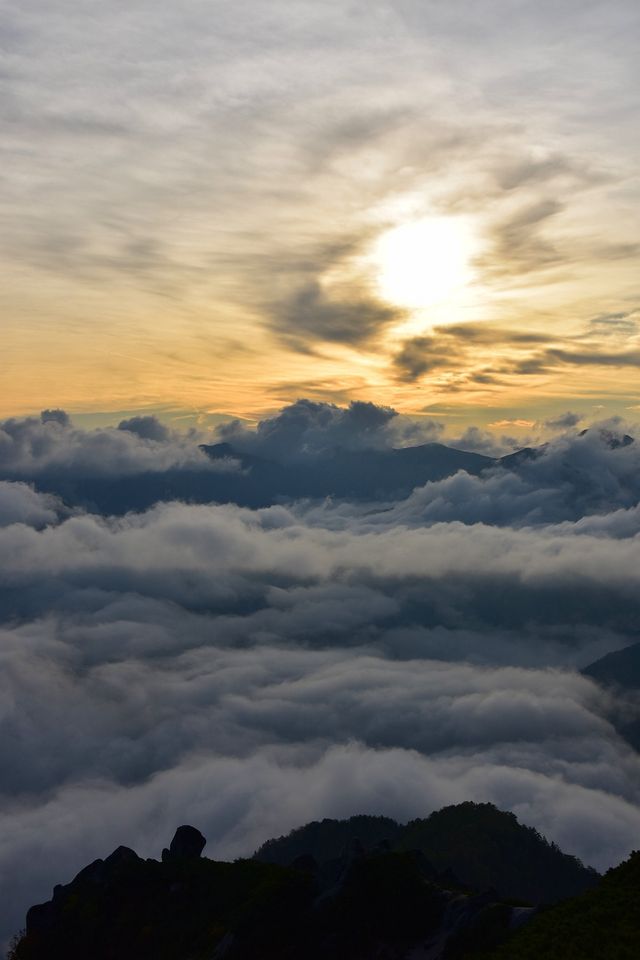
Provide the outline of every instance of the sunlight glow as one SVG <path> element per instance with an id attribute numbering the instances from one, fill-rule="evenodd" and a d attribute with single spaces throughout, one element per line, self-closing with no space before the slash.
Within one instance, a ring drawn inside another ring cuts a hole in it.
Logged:
<path id="1" fill-rule="evenodd" d="M 473 235 L 466 220 L 455 217 L 432 217 L 400 225 L 382 234 L 375 245 L 373 257 L 379 292 L 384 299 L 399 306 L 410 308 L 424 308 L 443 301 L 457 293 L 474 279 L 470 263 L 475 247 Z"/>

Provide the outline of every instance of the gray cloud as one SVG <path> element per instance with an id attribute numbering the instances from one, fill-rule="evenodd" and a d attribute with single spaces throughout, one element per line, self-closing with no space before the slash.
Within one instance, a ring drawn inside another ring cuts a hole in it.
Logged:
<path id="1" fill-rule="evenodd" d="M 281 460 L 294 460 L 301 457 L 325 454 L 336 448 L 356 449 L 389 448 L 403 431 L 403 426 L 409 431 L 410 425 L 403 425 L 394 430 L 397 414 L 395 410 L 368 402 L 354 401 L 345 408 L 332 404 L 301 399 L 281 410 L 276 416 L 259 421 L 256 431 L 247 429 L 240 421 L 233 421 L 219 428 L 219 436 L 239 451 L 257 453 Z"/>
<path id="2" fill-rule="evenodd" d="M 17 523 L 35 527 L 42 527 L 55 522 L 68 512 L 62 507 L 61 503 L 55 496 L 37 493 L 32 487 L 24 483 L 0 481 L 0 526 Z"/>
<path id="3" fill-rule="evenodd" d="M 456 357 L 444 349 L 444 344 L 434 336 L 418 336 L 405 341 L 401 349 L 394 358 L 394 363 L 401 379 L 411 382 L 416 380 L 425 374 L 434 370 L 453 367 L 457 366 Z"/>
<path id="4" fill-rule="evenodd" d="M 258 454 L 282 462 L 290 462 L 317 458 L 337 451 L 390 450 L 394 448 L 421 444 L 441 438 L 444 430 L 443 424 L 431 418 L 413 419 L 399 415 L 393 408 L 377 405 L 371 402 L 353 401 L 344 408 L 331 403 L 301 399 L 283 408 L 277 415 L 261 420 L 253 431 L 239 421 L 232 421 L 218 428 L 218 435 L 238 452 Z"/>
<path id="5" fill-rule="evenodd" d="M 321 342 L 333 342 L 357 345 L 374 337 L 387 325 L 401 317 L 401 311 L 385 305 L 365 293 L 333 298 L 327 295 L 318 282 L 309 282 L 299 289 L 286 301 L 277 304 L 274 309 L 273 329 L 292 346 L 308 350 L 310 344 Z"/>
<path id="6" fill-rule="evenodd" d="M 135 416 L 131 418 L 123 420 L 119 423 L 117 429 L 132 433 L 144 440 L 150 440 L 158 442 L 168 441 L 169 437 L 169 431 L 166 426 L 159 421 L 156 417 L 147 415 L 148 416 Z"/>
<path id="7" fill-rule="evenodd" d="M 635 319 L 613 320 L 605 318 L 590 321 L 581 332 L 571 337 L 556 338 L 543 333 L 508 330 L 490 323 L 455 324 L 436 327 L 432 334 L 405 339 L 392 361 L 399 380 L 412 382 L 433 371 L 452 371 L 461 375 L 465 383 L 494 384 L 511 375 L 534 375 L 570 367 L 593 366 L 626 368 L 640 366 L 640 352 L 632 341 L 631 349 L 627 348 L 628 335 L 636 330 Z M 499 356 L 500 360 L 492 362 L 485 356 L 478 358 L 478 351 L 484 348 Z M 613 336 L 620 341 L 620 349 L 611 349 Z"/>
<path id="8" fill-rule="evenodd" d="M 544 426 L 553 430 L 559 430 L 570 429 L 576 426 L 584 420 L 584 416 L 580 414 L 568 411 L 544 422 Z"/>
<path id="9" fill-rule="evenodd" d="M 217 472 L 235 469 L 231 460 L 212 462 L 199 448 L 197 434 L 172 433 L 153 416 L 141 416 L 122 421 L 117 428 L 86 430 L 75 428 L 65 412 L 47 410 L 38 418 L 16 418 L 0 421 L 0 474 L 6 478 L 32 479 L 45 475 L 67 475 L 76 479 L 87 477 L 120 477 L 150 472 L 159 473 L 172 469 L 188 469 L 206 472 Z"/>
<path id="10" fill-rule="evenodd" d="M 623 530 L 622 516 L 627 517 L 627 535 L 634 536 L 638 501 L 640 497 L 640 449 L 636 443 L 615 447 L 624 434 L 624 424 L 616 421 L 595 425 L 579 435 L 568 433 L 535 450 L 532 455 L 520 458 L 516 469 L 493 468 L 477 478 L 464 473 L 416 489 L 410 497 L 394 506 L 398 521 L 407 522 L 412 512 L 416 523 L 460 521 L 513 527 L 545 525 L 563 523 L 586 524 L 592 520 L 606 525 L 606 518 L 615 518 L 616 529 Z M 493 453 L 498 453 L 495 437 L 471 428 L 456 442 L 463 447 L 466 436 L 476 448 L 488 449 L 493 441 Z M 513 442 L 507 439 L 502 453 L 508 455 Z"/>
<path id="11" fill-rule="evenodd" d="M 262 840 L 312 818 L 366 811 L 408 818 L 460 799 L 490 800 L 512 810 L 571 852 L 601 868 L 622 858 L 635 845 L 639 823 L 640 761 L 610 726 L 610 697 L 574 670 L 636 639 L 639 562 L 638 446 L 612 447 L 605 434 L 593 429 L 582 436 L 558 438 L 515 470 L 493 469 L 478 478 L 464 473 L 417 488 L 409 497 L 392 504 L 302 503 L 251 510 L 232 505 L 160 503 L 151 510 L 114 519 L 61 509 L 58 501 L 15 481 L 0 484 L 0 674 L 3 691 L 1 873 L 10 880 L 4 897 L 7 935 L 19 927 L 27 904 L 50 895 L 50 887 L 122 841 L 156 857 L 176 823 L 190 819 L 209 836 L 208 854 L 231 857 L 250 853 Z M 347 409 L 301 402 L 263 424 L 254 441 L 263 448 L 322 452 L 337 442 L 386 443 L 399 418 L 389 410 L 362 403 Z M 47 461 L 56 460 L 51 445 L 67 450 L 73 426 L 29 421 L 24 429 L 42 438 Z M 163 443 L 114 429 L 115 440 L 152 445 L 162 458 Z M 250 443 L 236 425 L 230 435 Z"/>

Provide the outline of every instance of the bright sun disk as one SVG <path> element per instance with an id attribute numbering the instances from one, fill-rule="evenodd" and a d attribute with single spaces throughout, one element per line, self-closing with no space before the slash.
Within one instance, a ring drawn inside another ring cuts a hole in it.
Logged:
<path id="1" fill-rule="evenodd" d="M 375 244 L 373 256 L 379 292 L 384 299 L 399 306 L 410 308 L 428 307 L 452 297 L 474 278 L 470 264 L 474 245 L 469 225 L 460 217 L 434 217 L 411 222 L 392 228 L 381 235 Z"/>

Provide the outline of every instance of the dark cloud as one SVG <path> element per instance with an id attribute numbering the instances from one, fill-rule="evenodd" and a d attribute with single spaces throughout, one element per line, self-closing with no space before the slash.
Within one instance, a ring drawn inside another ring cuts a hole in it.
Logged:
<path id="1" fill-rule="evenodd" d="M 562 364 L 580 366 L 587 365 L 621 367 L 640 367 L 640 350 L 612 352 L 607 352 L 595 349 L 579 350 L 570 350 L 558 348 L 550 348 L 545 351 L 544 358 Z"/>
<path id="2" fill-rule="evenodd" d="M 194 470 L 209 472 L 232 469 L 232 463 L 213 462 L 199 449 L 197 434 L 170 433 L 155 417 L 141 416 L 122 421 L 116 429 L 108 427 L 92 430 L 84 430 L 73 426 L 67 414 L 60 410 L 47 410 L 38 418 L 16 418 L 0 421 L 0 477 L 26 479 L 66 475 L 76 480 L 88 477 L 120 477 L 146 473 L 161 473 L 171 469 Z"/>
<path id="3" fill-rule="evenodd" d="M 295 458 L 305 454 L 318 455 L 338 446 L 362 448 L 387 444 L 386 430 L 393 418 L 398 416 L 394 410 L 370 403 L 354 401 L 345 409 L 332 404 L 301 399 L 283 409 L 277 416 L 260 421 L 255 431 L 247 430 L 238 420 L 220 428 L 220 436 L 241 451 L 259 452 L 278 458 Z"/>
<path id="4" fill-rule="evenodd" d="M 562 430 L 569 429 L 576 426 L 584 420 L 584 416 L 580 414 L 569 411 L 567 412 L 545 421 L 544 426 L 552 430 Z"/>
<path id="5" fill-rule="evenodd" d="M 436 336 L 418 336 L 405 341 L 401 349 L 395 356 L 393 361 L 399 375 L 400 379 L 411 382 L 434 370 L 458 366 L 458 358 L 452 353 L 446 351 L 445 344 L 446 338 L 440 338 Z"/>
<path id="6" fill-rule="evenodd" d="M 598 335 L 603 336 L 624 336 L 638 334 L 638 314 L 636 310 L 632 312 L 621 312 L 602 314 L 593 318 L 590 322 L 590 328 Z"/>
<path id="7" fill-rule="evenodd" d="M 550 181 L 561 179 L 576 184 L 594 184 L 604 179 L 602 173 L 587 169 L 565 155 L 556 153 L 543 157 L 524 156 L 501 166 L 496 170 L 495 177 L 501 189 L 505 191 L 511 191 L 526 185 L 546 184 Z"/>
<path id="8" fill-rule="evenodd" d="M 544 228 L 550 220 L 562 211 L 564 205 L 554 198 L 545 198 L 535 201 L 507 217 L 493 228 L 493 249 L 489 255 L 481 257 L 478 262 L 490 275 L 521 274 L 545 268 L 566 261 L 566 256 L 557 249 L 553 242 L 544 236 Z"/>
<path id="9" fill-rule="evenodd" d="M 493 354 L 517 355 L 532 345 L 545 345 L 549 343 L 548 335 L 536 332 L 512 330 L 490 323 L 469 323 L 436 326 L 431 334 L 413 337 L 404 341 L 400 349 L 393 359 L 393 364 L 400 379 L 411 382 L 432 371 L 464 371 L 465 379 L 481 384 L 500 382 L 494 375 L 510 371 L 509 361 L 505 359 L 495 371 L 485 361 L 479 370 L 472 369 L 478 361 L 478 351 L 483 349 Z M 532 362 L 528 356 L 523 360 L 512 361 L 512 365 Z"/>
<path id="10" fill-rule="evenodd" d="M 318 457 L 339 450 L 355 451 L 362 450 L 383 450 L 405 445 L 423 443 L 441 436 L 443 425 L 431 419 L 415 421 L 399 416 L 394 409 L 369 402 L 353 401 L 345 408 L 331 403 L 301 399 L 282 409 L 276 416 L 259 421 L 256 430 L 251 430 L 239 421 L 233 421 L 219 428 L 219 436 L 239 452 L 257 454 L 283 462 Z"/>
<path id="11" fill-rule="evenodd" d="M 161 442 L 169 440 L 169 429 L 154 416 L 146 416 L 137 416 L 123 420 L 119 423 L 117 429 L 130 432 L 143 439 Z"/>
<path id="12" fill-rule="evenodd" d="M 64 410 L 58 409 L 49 409 L 41 411 L 40 419 L 42 423 L 53 422 L 60 424 L 62 426 L 69 426 L 71 422 L 69 416 Z"/>
<path id="13" fill-rule="evenodd" d="M 310 281 L 300 288 L 290 297 L 274 306 L 271 326 L 290 346 L 307 351 L 315 344 L 325 342 L 341 343 L 352 346 L 359 345 L 377 336 L 385 326 L 400 319 L 404 312 L 378 301 L 367 292 L 330 295 L 317 281 Z"/>
<path id="14" fill-rule="evenodd" d="M 392 361 L 399 379 L 412 382 L 433 371 L 460 373 L 464 382 L 483 384 L 500 383 L 506 375 L 537 375 L 570 366 L 636 367 L 640 365 L 640 352 L 636 348 L 611 350 L 611 339 L 614 335 L 619 339 L 636 330 L 635 319 L 621 314 L 620 319 L 607 317 L 590 321 L 581 332 L 572 337 L 556 338 L 544 333 L 511 331 L 490 323 L 455 324 L 435 327 L 431 334 L 409 338 L 403 342 Z M 489 359 L 490 355 L 499 359 Z"/>

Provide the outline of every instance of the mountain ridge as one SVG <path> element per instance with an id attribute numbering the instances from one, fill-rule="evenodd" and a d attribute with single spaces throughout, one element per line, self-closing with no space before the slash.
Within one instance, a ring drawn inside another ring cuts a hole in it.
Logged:
<path id="1" fill-rule="evenodd" d="M 402 827 L 387 817 L 356 816 L 345 821 L 327 820 L 308 824 L 291 834 L 298 840 L 310 838 L 315 830 L 315 855 L 297 851 L 293 862 L 284 865 L 255 857 L 226 864 L 200 856 L 206 839 L 192 826 L 179 827 L 170 846 L 163 851 L 161 860 L 142 859 L 130 848 L 120 846 L 108 857 L 89 864 L 68 884 L 55 886 L 52 899 L 29 909 L 24 933 L 14 942 L 8 960 L 140 960 L 296 960 L 302 956 L 312 960 L 457 960 L 500 945 L 514 930 L 536 918 L 537 905 L 523 903 L 514 893 L 476 882 L 472 887 L 442 863 L 442 850 L 435 849 L 433 862 L 419 845 L 425 838 L 425 825 L 432 824 L 431 838 L 439 837 L 441 847 L 451 841 L 453 824 L 471 863 L 489 858 L 506 862 L 514 860 L 496 837 L 527 836 L 532 843 L 526 860 L 519 848 L 514 851 L 523 875 L 533 871 L 532 849 L 544 850 L 550 875 L 566 861 L 581 878 L 583 889 L 593 889 L 600 877 L 518 822 L 514 815 L 488 804 L 465 803 L 446 808 Z M 285 854 L 281 838 L 265 843 L 261 849 Z M 392 842 L 380 837 L 396 826 Z M 358 828 L 368 844 L 350 834 Z"/>

